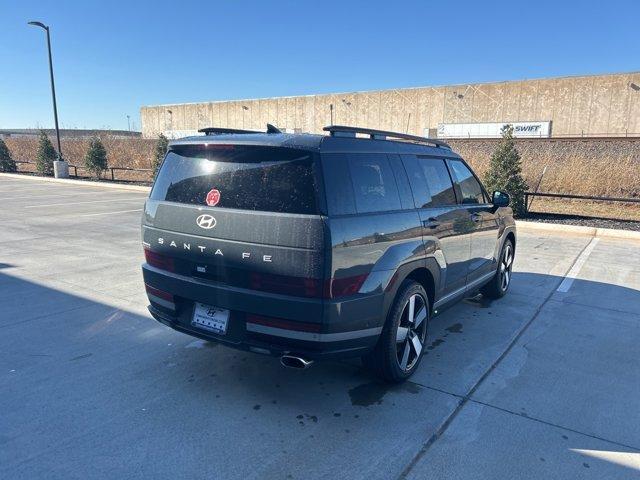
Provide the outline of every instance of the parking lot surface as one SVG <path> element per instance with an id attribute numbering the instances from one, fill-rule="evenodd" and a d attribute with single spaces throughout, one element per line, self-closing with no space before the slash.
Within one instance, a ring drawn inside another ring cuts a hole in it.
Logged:
<path id="1" fill-rule="evenodd" d="M 145 193 L 0 176 L 0 478 L 263 478 L 470 479 L 557 478 L 638 479 L 640 463 L 640 242 L 530 231 L 519 234 L 512 287 L 506 298 L 490 303 L 479 298 L 463 302 L 432 319 L 426 356 L 413 380 L 395 388 L 378 383 L 356 361 L 318 363 L 306 371 L 284 370 L 275 358 L 235 351 L 172 331 L 149 317 L 140 269 L 143 259 L 139 224 Z"/>

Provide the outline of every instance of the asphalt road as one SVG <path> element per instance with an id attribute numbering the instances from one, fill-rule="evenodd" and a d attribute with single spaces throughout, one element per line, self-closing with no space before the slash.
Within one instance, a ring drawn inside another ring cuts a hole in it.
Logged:
<path id="1" fill-rule="evenodd" d="M 394 389 L 376 382 L 354 361 L 317 364 L 307 371 L 284 370 L 274 358 L 239 352 L 176 333 L 149 318 L 140 270 L 142 255 L 138 227 L 145 193 L 89 186 L 79 186 L 0 176 L 0 479 L 137 478 L 291 478 L 410 479 L 639 478 L 640 465 L 640 243 L 584 236 L 520 233 L 512 289 L 505 299 L 493 302 L 466 301 L 433 319 L 425 361 L 411 381 Z"/>

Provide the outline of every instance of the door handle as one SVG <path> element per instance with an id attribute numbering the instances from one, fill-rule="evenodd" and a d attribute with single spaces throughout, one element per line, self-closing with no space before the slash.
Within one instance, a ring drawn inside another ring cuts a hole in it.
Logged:
<path id="1" fill-rule="evenodd" d="M 471 219 L 472 221 L 477 223 L 481 221 L 482 217 L 480 214 L 476 213 L 472 213 L 471 215 Z"/>
<path id="2" fill-rule="evenodd" d="M 430 217 L 422 222 L 424 227 L 434 229 L 440 226 L 440 222 L 434 217 Z"/>

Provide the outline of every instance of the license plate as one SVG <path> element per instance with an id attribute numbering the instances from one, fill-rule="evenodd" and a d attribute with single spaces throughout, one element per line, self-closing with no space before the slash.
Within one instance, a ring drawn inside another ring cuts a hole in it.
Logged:
<path id="1" fill-rule="evenodd" d="M 211 331 L 215 333 L 224 335 L 226 332 L 230 312 L 228 310 L 196 302 L 191 324 L 196 327 Z"/>

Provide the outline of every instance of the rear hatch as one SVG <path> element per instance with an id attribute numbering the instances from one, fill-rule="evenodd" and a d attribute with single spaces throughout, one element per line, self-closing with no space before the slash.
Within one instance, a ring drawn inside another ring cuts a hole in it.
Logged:
<path id="1" fill-rule="evenodd" d="M 261 292 L 310 298 L 322 298 L 324 267 L 323 261 L 324 241 L 322 209 L 315 152 L 292 148 L 254 145 L 189 144 L 172 146 L 164 161 L 146 205 L 143 227 L 143 239 L 149 264 L 220 287 L 237 287 Z"/>

